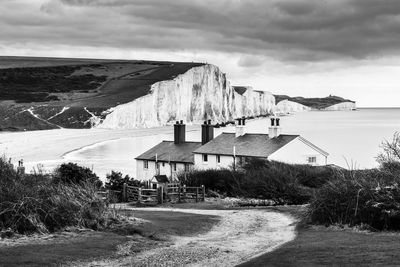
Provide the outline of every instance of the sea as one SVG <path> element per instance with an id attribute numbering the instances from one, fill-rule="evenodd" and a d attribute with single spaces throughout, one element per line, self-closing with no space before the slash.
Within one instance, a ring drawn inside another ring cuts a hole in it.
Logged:
<path id="1" fill-rule="evenodd" d="M 328 163 L 351 169 L 373 168 L 377 166 L 376 157 L 382 151 L 381 144 L 386 140 L 390 140 L 395 132 L 400 131 L 400 108 L 360 108 L 355 111 L 315 111 L 303 112 L 281 117 L 282 134 L 298 134 L 329 153 Z M 112 170 L 119 171 L 135 178 L 136 170 L 135 157 L 164 140 L 173 140 L 173 134 L 159 134 L 155 131 L 152 135 L 138 137 L 131 137 L 99 143 L 76 150 L 66 154 L 63 159 L 92 166 L 93 170 L 102 178 Z M 246 133 L 268 133 L 269 118 L 247 120 Z M 187 141 L 201 141 L 200 126 L 198 128 L 187 132 Z M 215 129 L 216 136 L 224 132 L 234 132 L 235 128 L 231 126 Z"/>

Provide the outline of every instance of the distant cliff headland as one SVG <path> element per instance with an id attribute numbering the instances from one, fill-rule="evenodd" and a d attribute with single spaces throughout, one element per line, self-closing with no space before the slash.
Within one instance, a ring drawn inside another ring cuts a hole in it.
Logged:
<path id="1" fill-rule="evenodd" d="M 331 95 L 327 97 L 323 98 L 312 98 L 296 97 L 292 97 L 285 95 L 274 95 L 276 102 L 276 112 L 287 113 L 312 110 L 328 110 L 332 111 L 347 110 L 352 110 L 356 109 L 356 102 L 351 100 L 345 99 L 341 97 Z"/>
<path id="2" fill-rule="evenodd" d="M 292 98 L 284 96 L 274 96 L 267 91 L 255 90 L 248 86 L 232 86 L 224 73 L 215 65 L 200 63 L 124 60 L 71 59 L 55 58 L 0 57 L 0 130 L 12 131 L 69 128 L 136 128 L 162 126 L 179 119 L 195 123 L 208 119 L 221 123 L 233 120 L 238 117 L 251 117 L 264 116 L 275 112 L 281 100 L 292 108 L 291 101 L 312 108 L 320 109 L 323 103 L 327 108 L 348 101 L 337 97 L 331 97 L 320 101 L 316 99 Z"/>

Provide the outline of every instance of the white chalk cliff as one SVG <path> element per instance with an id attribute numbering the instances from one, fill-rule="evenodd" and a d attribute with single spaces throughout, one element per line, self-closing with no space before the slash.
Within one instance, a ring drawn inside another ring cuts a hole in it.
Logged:
<path id="1" fill-rule="evenodd" d="M 279 102 L 275 107 L 274 112 L 277 113 L 281 113 L 285 114 L 298 112 L 307 111 L 311 110 L 311 108 L 309 107 L 296 102 L 291 101 L 286 99 Z"/>
<path id="2" fill-rule="evenodd" d="M 343 111 L 352 110 L 356 109 L 356 103 L 352 102 L 342 102 L 328 107 L 323 110 L 332 111 Z"/>
<path id="3" fill-rule="evenodd" d="M 162 126 L 177 120 L 183 120 L 186 122 L 198 123 L 206 119 L 211 119 L 215 122 L 221 122 L 228 121 L 243 116 L 256 116 L 272 113 L 275 105 L 275 98 L 270 92 L 257 91 L 247 87 L 239 93 L 231 86 L 225 75 L 214 65 L 206 64 L 206 65 L 195 67 L 171 80 L 160 81 L 152 85 L 149 94 L 148 94 L 128 103 L 116 106 L 108 111 L 109 113 L 103 121 L 96 127 L 118 129 L 151 127 Z"/>

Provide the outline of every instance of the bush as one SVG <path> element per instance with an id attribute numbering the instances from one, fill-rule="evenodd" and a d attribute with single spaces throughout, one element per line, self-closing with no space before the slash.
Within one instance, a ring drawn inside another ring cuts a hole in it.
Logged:
<path id="1" fill-rule="evenodd" d="M 97 197 L 96 193 L 97 187 L 90 183 L 80 181 L 80 184 L 70 183 L 59 183 L 59 175 L 56 180 L 50 175 L 34 174 L 36 175 L 18 175 L 11 164 L 6 163 L 4 159 L 0 159 L 0 229 L 10 229 L 21 234 L 37 232 L 42 233 L 51 232 L 69 226 L 87 227 L 93 229 L 97 229 L 106 225 L 109 218 L 109 213 L 104 203 Z"/>
<path id="2" fill-rule="evenodd" d="M 111 190 L 109 197 L 111 202 L 121 202 L 122 200 L 122 196 L 123 186 L 125 183 L 130 186 L 134 186 L 138 187 L 144 184 L 141 183 L 141 182 L 132 178 L 127 175 L 123 176 L 121 172 L 111 171 L 111 173 L 107 174 L 106 178 L 107 182 L 105 184 L 105 188 Z"/>
<path id="3" fill-rule="evenodd" d="M 309 202 L 313 193 L 316 188 L 320 187 L 328 181 L 333 178 L 333 169 L 326 167 L 317 167 L 298 165 L 294 165 L 257 159 L 251 159 L 246 161 L 242 168 L 235 171 L 229 169 L 201 170 L 194 170 L 188 173 L 182 173 L 178 175 L 178 179 L 182 182 L 190 186 L 197 186 L 204 185 L 207 189 L 212 190 L 224 195 L 235 197 L 242 197 L 271 199 L 277 204 L 303 204 Z"/>
<path id="4" fill-rule="evenodd" d="M 99 188 L 102 186 L 102 182 L 99 178 L 90 168 L 82 167 L 74 163 L 64 163 L 59 166 L 55 171 L 54 181 L 58 183 L 75 184 L 86 184 L 84 183 L 92 184 Z"/>
<path id="5" fill-rule="evenodd" d="M 392 175 L 390 172 L 375 169 L 371 170 L 365 170 L 337 173 L 337 179 L 329 182 L 317 191 L 308 211 L 311 222 L 319 224 L 347 224 L 351 226 L 360 225 L 366 225 L 379 230 L 394 229 L 396 230 L 400 229 L 400 177 Z"/>

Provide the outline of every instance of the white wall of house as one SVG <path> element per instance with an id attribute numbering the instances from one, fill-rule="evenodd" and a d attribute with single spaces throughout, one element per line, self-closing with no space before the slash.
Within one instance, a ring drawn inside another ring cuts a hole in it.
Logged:
<path id="1" fill-rule="evenodd" d="M 145 168 L 145 160 L 136 160 L 137 168 L 136 167 L 137 175 L 137 179 L 140 180 L 147 181 L 152 179 L 157 173 L 156 166 L 156 162 L 154 161 L 147 161 L 148 163 L 148 168 Z M 176 163 L 172 162 L 171 164 L 166 162 L 158 162 L 159 168 L 160 168 L 159 173 L 161 175 L 165 175 L 170 178 L 172 173 L 172 179 L 176 179 L 177 173 L 182 172 L 185 170 L 185 164 L 183 163 Z M 175 171 L 174 164 L 176 164 L 176 169 Z M 188 164 L 192 167 L 193 167 L 192 164 Z"/>
<path id="2" fill-rule="evenodd" d="M 292 141 L 268 157 L 269 160 L 278 161 L 293 164 L 300 164 L 321 165 L 325 165 L 327 164 L 325 156 L 316 150 L 312 148 L 303 142 L 298 138 L 297 138 Z M 309 162 L 309 160 L 314 161 L 309 158 L 315 158 L 315 162 Z"/>
<path id="3" fill-rule="evenodd" d="M 227 168 L 232 166 L 233 164 L 233 156 L 230 156 L 220 155 L 220 161 L 218 164 L 217 159 L 217 155 L 213 155 L 209 154 L 207 156 L 207 161 L 204 161 L 203 154 L 194 154 L 194 158 L 195 166 L 196 169 L 212 169 Z"/>

